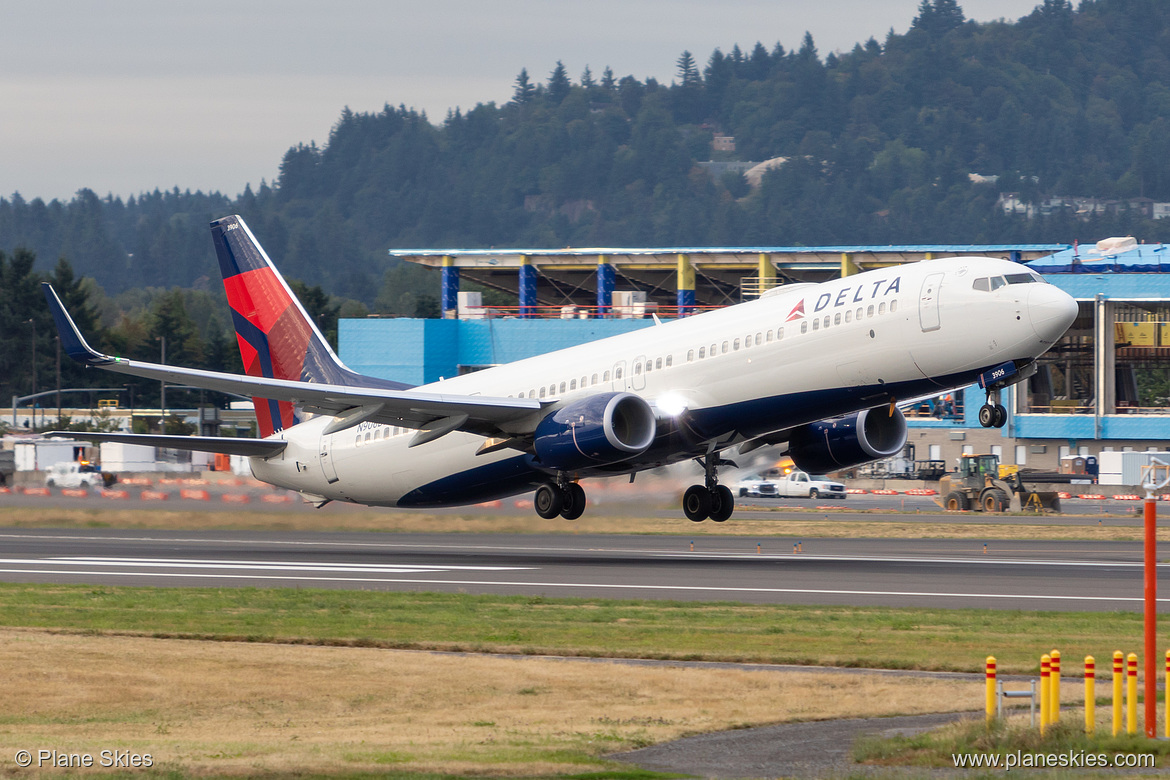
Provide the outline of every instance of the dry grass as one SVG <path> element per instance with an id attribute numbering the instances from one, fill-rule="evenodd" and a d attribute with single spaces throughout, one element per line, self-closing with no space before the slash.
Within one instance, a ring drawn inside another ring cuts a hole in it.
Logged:
<path id="1" fill-rule="evenodd" d="M 536 659 L 515 659 L 367 649 L 261 645 L 60 634 L 0 628 L 0 668 L 4 669 L 4 695 L 0 700 L 0 757 L 48 746 L 70 752 L 97 752 L 112 746 L 153 755 L 157 766 L 186 773 L 243 775 L 289 771 L 341 773 L 390 769 L 475 774 L 492 772 L 516 776 L 596 767 L 604 754 L 694 733 L 780 721 L 972 709 L 982 701 L 982 683 L 866 675 L 644 667 Z M 0 774 L 15 772 L 12 762 L 1 762 Z"/>
<path id="2" fill-rule="evenodd" d="M 1141 526 L 1097 525 L 1028 525 L 1028 516 L 1018 516 L 1019 523 L 935 522 L 928 517 L 918 519 L 896 515 L 890 520 L 874 520 L 874 514 L 792 509 L 767 520 L 741 519 L 722 524 L 693 523 L 682 518 L 633 516 L 597 512 L 570 523 L 561 519 L 543 520 L 525 510 L 490 512 L 474 507 L 458 512 L 433 513 L 399 510 L 338 508 L 314 512 L 295 510 L 271 511 L 194 511 L 120 508 L 111 509 L 0 507 L 0 526 L 47 528 L 105 527 L 131 529 L 186 530 L 226 529 L 243 530 L 468 533 L 660 534 L 742 537 L 958 539 L 1141 541 Z M 1160 541 L 1170 541 L 1170 526 L 1158 530 Z"/>

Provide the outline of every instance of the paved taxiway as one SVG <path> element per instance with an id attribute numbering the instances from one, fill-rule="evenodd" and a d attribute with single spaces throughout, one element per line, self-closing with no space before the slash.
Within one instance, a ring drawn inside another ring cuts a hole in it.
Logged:
<path id="1" fill-rule="evenodd" d="M 986 554 L 980 541 L 954 540 L 805 539 L 798 554 L 791 539 L 703 536 L 694 538 L 669 536 L 404 534 L 63 530 L 0 528 L 0 580 L 12 582 L 53 582 L 121 585 L 303 587 L 432 591 L 590 597 L 737 601 L 755 603 L 880 605 L 921 607 L 1071 610 L 1141 610 L 1142 556 L 1139 542 L 992 541 Z"/>

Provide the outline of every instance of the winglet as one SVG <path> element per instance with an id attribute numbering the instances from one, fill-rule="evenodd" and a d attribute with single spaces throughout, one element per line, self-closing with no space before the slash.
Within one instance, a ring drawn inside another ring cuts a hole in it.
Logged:
<path id="1" fill-rule="evenodd" d="M 105 365 L 116 361 L 116 359 L 98 352 L 90 347 L 67 312 L 51 284 L 42 281 L 42 289 L 48 303 L 60 337 L 62 347 L 69 357 L 84 364 L 94 366 Z"/>

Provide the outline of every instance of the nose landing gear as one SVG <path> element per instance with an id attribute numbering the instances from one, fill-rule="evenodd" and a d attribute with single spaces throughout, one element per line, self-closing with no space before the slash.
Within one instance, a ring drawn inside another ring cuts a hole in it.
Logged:
<path id="1" fill-rule="evenodd" d="M 696 461 L 705 468 L 705 484 L 690 486 L 683 495 L 683 510 L 686 517 L 697 523 L 709 518 L 716 522 L 723 522 L 730 518 L 734 510 L 734 496 L 729 488 L 718 484 L 717 467 L 721 465 L 728 465 L 735 468 L 736 464 L 731 461 L 719 459 L 717 455 L 713 454 Z"/>
<path id="2" fill-rule="evenodd" d="M 1003 428 L 1007 421 L 1007 410 L 1000 402 L 998 389 L 993 390 L 989 389 L 987 393 L 987 402 L 979 409 L 978 418 L 981 426 L 985 428 Z"/>

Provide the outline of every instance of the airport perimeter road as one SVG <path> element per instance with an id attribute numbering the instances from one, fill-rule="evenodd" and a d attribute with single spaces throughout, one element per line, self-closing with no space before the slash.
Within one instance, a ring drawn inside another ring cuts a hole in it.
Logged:
<path id="1" fill-rule="evenodd" d="M 759 539 L 739 538 L 703 536 L 692 540 L 676 536 L 617 536 L 312 533 L 0 529 L 0 581 L 194 587 L 308 587 L 516 594 L 575 597 L 737 601 L 755 603 L 879 605 L 923 607 L 1070 610 L 1140 610 L 1142 593 L 1141 544 L 1126 542 L 993 542 L 985 555 L 981 543 L 968 540 L 876 540 L 804 539 L 801 553 L 793 553 L 791 540 Z"/>

